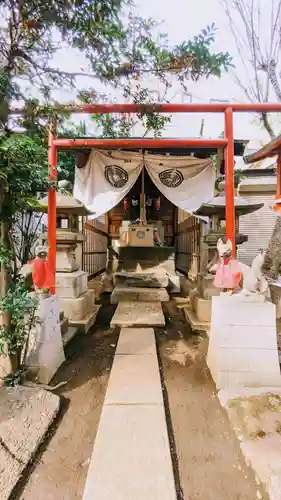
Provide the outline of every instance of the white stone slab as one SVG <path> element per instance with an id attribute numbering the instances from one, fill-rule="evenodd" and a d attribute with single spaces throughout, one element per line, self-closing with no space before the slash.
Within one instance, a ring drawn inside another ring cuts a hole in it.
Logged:
<path id="1" fill-rule="evenodd" d="M 253 298 L 229 296 L 212 297 L 212 317 L 207 362 L 218 389 L 225 389 L 240 386 L 281 386 L 281 380 L 277 346 L 277 340 L 275 314 L 275 306 L 271 303 L 262 302 Z"/>
<path id="2" fill-rule="evenodd" d="M 119 340 L 117 345 L 116 354 L 133 354 L 137 355 L 148 354 L 152 354 L 156 355 L 156 351 L 154 330 L 151 328 L 122 328 L 120 333 Z"/>
<path id="3" fill-rule="evenodd" d="M 239 326 L 271 326 L 275 324 L 275 306 L 269 302 L 262 302 L 259 300 L 254 300 L 253 297 L 245 298 L 247 297 L 231 296 L 214 296 L 212 299 L 212 324 Z"/>
<path id="4" fill-rule="evenodd" d="M 156 302 L 152 303 L 147 302 L 120 302 L 118 305 L 110 324 L 111 327 L 119 326 L 121 327 L 144 326 L 165 326 L 165 320 L 164 315 L 162 309 L 161 303 Z"/>
<path id="5" fill-rule="evenodd" d="M 95 442 L 94 449 L 87 477 L 83 500 L 176 500 L 176 494 L 171 459 L 165 418 L 164 407 L 159 405 L 153 406 L 133 405 L 131 406 L 104 406 Z"/>
<path id="6" fill-rule="evenodd" d="M 161 385 L 158 365 L 158 361 L 156 355 L 146 354 L 140 355 L 117 355 L 115 356 L 104 404 L 110 405 L 115 404 L 163 404 L 162 390 Z"/>

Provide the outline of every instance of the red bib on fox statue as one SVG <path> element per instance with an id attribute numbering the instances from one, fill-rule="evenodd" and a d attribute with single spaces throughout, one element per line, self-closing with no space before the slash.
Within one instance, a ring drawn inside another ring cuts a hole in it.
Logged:
<path id="1" fill-rule="evenodd" d="M 217 245 L 220 262 L 213 267 L 213 270 L 216 270 L 214 281 L 214 285 L 222 290 L 222 291 L 234 293 L 238 288 L 241 282 L 243 277 L 240 264 L 238 260 L 232 258 L 232 244 L 229 239 L 225 245 L 221 239 L 219 239 Z"/>
<path id="2" fill-rule="evenodd" d="M 50 266 L 47 260 L 48 250 L 44 247 L 38 247 L 36 250 L 36 258 L 29 263 L 32 265 L 32 277 L 33 283 L 36 289 L 43 290 L 48 290 L 54 286 L 54 279 L 51 271 Z"/>

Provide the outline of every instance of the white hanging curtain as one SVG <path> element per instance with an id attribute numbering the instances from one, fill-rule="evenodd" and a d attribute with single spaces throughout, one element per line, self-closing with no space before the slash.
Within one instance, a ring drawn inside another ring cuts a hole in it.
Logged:
<path id="1" fill-rule="evenodd" d="M 153 182 L 162 194 L 177 207 L 191 213 L 197 210 L 202 204 L 207 202 L 213 197 L 213 193 L 215 178 L 215 171 L 212 159 L 199 159 L 192 156 L 178 157 L 146 154 L 144 158 L 145 166 Z"/>
<path id="2" fill-rule="evenodd" d="M 93 150 L 85 167 L 75 169 L 75 179 L 73 195 L 78 200 L 83 203 L 88 210 L 94 214 L 92 218 L 97 218 L 110 210 L 115 206 L 122 201 L 136 181 L 143 167 L 143 155 L 138 153 L 100 150 Z"/>
<path id="3" fill-rule="evenodd" d="M 190 213 L 194 212 L 204 203 L 208 202 L 213 196 L 213 190 L 215 178 L 213 163 L 211 159 L 199 159 L 192 156 L 178 157 L 165 155 L 143 154 L 138 152 L 93 150 L 85 167 L 75 169 L 74 197 L 85 205 L 88 210 L 94 214 L 92 218 L 97 218 L 110 210 L 119 203 L 125 197 L 136 181 L 144 165 L 155 185 L 164 196 L 176 206 Z"/>

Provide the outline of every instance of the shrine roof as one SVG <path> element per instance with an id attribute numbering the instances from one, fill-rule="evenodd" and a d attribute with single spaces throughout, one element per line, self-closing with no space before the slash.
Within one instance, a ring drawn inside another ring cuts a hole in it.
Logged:
<path id="1" fill-rule="evenodd" d="M 244 156 L 244 162 L 247 164 L 258 162 L 265 159 L 274 157 L 279 154 L 281 154 L 281 135 L 280 135 L 258 150 L 251 154 Z"/>

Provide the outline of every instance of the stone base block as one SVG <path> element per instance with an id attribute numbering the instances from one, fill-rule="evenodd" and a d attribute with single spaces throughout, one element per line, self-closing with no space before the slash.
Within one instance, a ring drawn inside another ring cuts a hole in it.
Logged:
<path id="1" fill-rule="evenodd" d="M 161 304 L 160 302 L 120 302 L 118 305 L 110 324 L 111 327 L 119 326 L 122 327 L 145 326 L 155 326 L 161 327 L 165 326 L 165 320 Z"/>
<path id="2" fill-rule="evenodd" d="M 125 272 L 120 272 L 115 274 L 115 282 L 116 286 L 124 286 L 140 288 L 164 288 L 168 287 L 169 281 L 169 277 L 164 273 L 136 273 L 134 272 L 130 273 L 123 271 Z"/>
<path id="3" fill-rule="evenodd" d="M 111 304 L 117 304 L 121 301 L 125 301 L 127 302 L 131 301 L 138 302 L 136 301 L 149 302 L 169 302 L 169 296 L 165 288 L 154 288 L 156 289 L 148 288 L 122 287 L 118 286 L 113 291 L 111 295 Z"/>
<path id="4" fill-rule="evenodd" d="M 236 387 L 264 387 L 272 386 L 281 387 L 281 380 L 277 346 L 275 307 L 272 303 L 262 301 L 257 298 L 248 298 L 241 295 L 234 296 L 221 296 L 212 298 L 212 317 L 207 362 L 214 380 L 218 389 L 224 389 Z"/>
<path id="5" fill-rule="evenodd" d="M 199 321 L 195 313 L 190 307 L 191 306 L 185 306 L 184 308 L 183 306 L 183 311 L 186 321 L 190 326 L 193 332 L 200 332 L 207 333 L 207 335 L 209 335 L 210 323 Z"/>
<path id="6" fill-rule="evenodd" d="M 56 259 L 56 272 L 71 273 L 76 271 L 80 268 L 79 267 L 76 261 L 75 254 L 73 250 L 73 247 L 66 246 L 62 247 L 63 246 L 57 246 Z"/>
<path id="7" fill-rule="evenodd" d="M 70 321 L 69 324 L 71 327 L 75 327 L 77 329 L 77 333 L 81 333 L 86 334 L 94 324 L 100 307 L 99 305 L 95 305 L 90 313 L 83 318 L 79 320 Z"/>
<path id="8" fill-rule="evenodd" d="M 76 298 L 78 297 L 87 291 L 88 276 L 86 272 L 79 270 L 72 273 L 59 273 L 61 272 L 56 273 L 56 293 L 58 297 L 63 298 Z"/>
<path id="9" fill-rule="evenodd" d="M 71 321 L 81 320 L 91 312 L 94 306 L 95 302 L 95 290 L 91 289 L 92 290 L 88 290 L 77 298 L 61 298 L 61 306 L 64 312 L 65 317 L 66 317 Z"/>
<path id="10" fill-rule="evenodd" d="M 206 275 L 199 276 L 198 281 L 198 289 L 201 296 L 205 299 L 210 299 L 214 296 L 218 296 L 220 295 L 220 291 L 217 287 L 213 286 L 214 276 L 210 274 L 206 274 Z"/>
<path id="11" fill-rule="evenodd" d="M 212 301 L 210 299 L 206 299 L 202 298 L 197 295 L 195 295 L 193 299 L 193 306 L 195 313 L 197 317 L 200 322 L 205 322 L 209 323 L 211 320 L 212 305 Z"/>
<path id="12" fill-rule="evenodd" d="M 180 276 L 179 276 L 175 274 L 170 274 L 172 275 L 168 275 L 169 285 L 168 283 L 168 288 L 169 292 L 174 294 L 176 293 L 180 293 L 181 291 L 181 289 Z"/>

